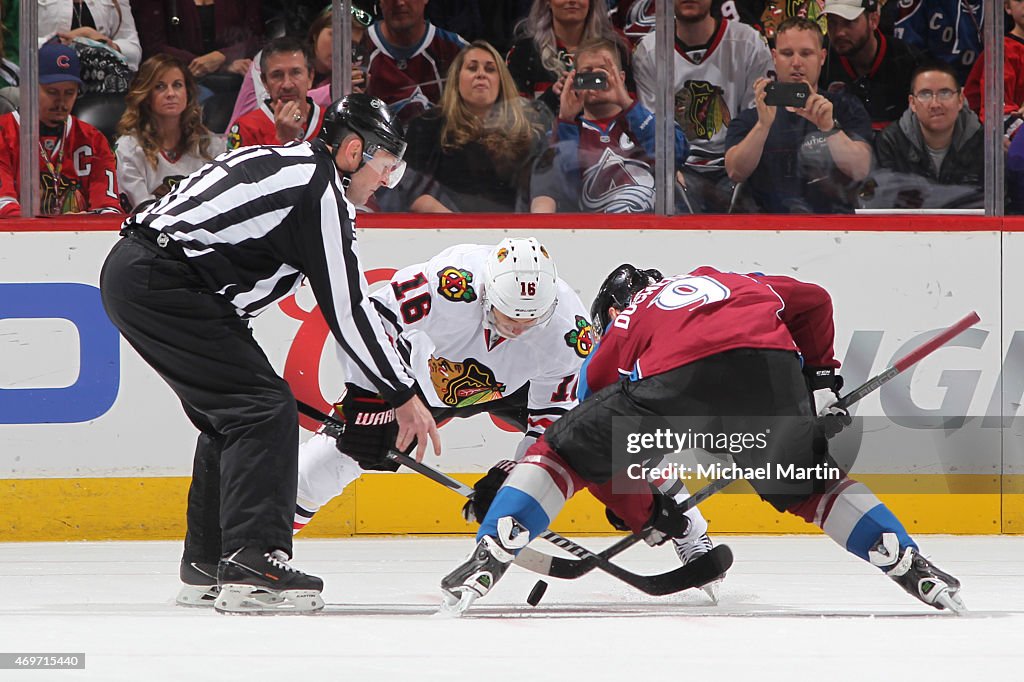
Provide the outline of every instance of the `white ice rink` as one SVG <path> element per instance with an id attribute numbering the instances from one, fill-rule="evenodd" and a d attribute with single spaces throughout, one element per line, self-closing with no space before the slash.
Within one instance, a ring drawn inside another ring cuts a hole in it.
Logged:
<path id="1" fill-rule="evenodd" d="M 488 682 L 498 680 L 570 682 L 600 680 L 705 682 L 709 680 L 864 681 L 1024 680 L 1024 537 L 921 536 L 923 551 L 964 583 L 962 594 L 971 614 L 960 618 L 922 606 L 881 574 L 819 536 L 724 537 L 737 557 L 715 607 L 698 591 L 660 598 L 649 597 L 597 571 L 573 582 L 552 580 L 543 602 L 535 609 L 524 602 L 537 576 L 516 567 L 462 620 L 435 616 L 439 578 L 460 562 L 471 546 L 469 538 L 297 540 L 295 566 L 325 578 L 325 612 L 309 616 L 222 616 L 210 610 L 174 606 L 180 543 L 76 543 L 0 544 L 0 652 L 85 652 L 86 670 L 0 672 L 0 680 L 160 680 L 401 681 Z M 671 549 L 639 546 L 616 559 L 636 572 L 653 573 L 676 566 Z M 581 543 L 596 550 L 612 542 L 608 538 L 580 538 Z"/>

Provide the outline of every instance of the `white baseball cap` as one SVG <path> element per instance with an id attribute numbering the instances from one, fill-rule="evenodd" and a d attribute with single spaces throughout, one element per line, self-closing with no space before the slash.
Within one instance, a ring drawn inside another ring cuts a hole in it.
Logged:
<path id="1" fill-rule="evenodd" d="M 833 14 L 849 21 L 855 20 L 866 10 L 873 11 L 877 9 L 877 0 L 826 0 L 825 6 L 823 11 L 827 14 Z"/>

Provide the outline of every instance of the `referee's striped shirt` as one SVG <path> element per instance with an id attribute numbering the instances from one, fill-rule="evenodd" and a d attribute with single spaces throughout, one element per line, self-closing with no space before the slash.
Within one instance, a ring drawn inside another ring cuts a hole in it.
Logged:
<path id="1" fill-rule="evenodd" d="M 243 317 L 253 317 L 298 288 L 305 274 L 324 317 L 342 349 L 392 405 L 399 405 L 415 394 L 414 381 L 385 334 L 379 318 L 367 295 L 367 284 L 360 267 L 354 232 L 355 207 L 346 199 L 330 150 L 318 141 L 277 146 L 246 147 L 223 154 L 181 182 L 177 188 L 148 209 L 128 219 L 125 226 L 142 225 L 163 233 L 180 244 L 190 263 L 212 291 L 226 297 Z"/>

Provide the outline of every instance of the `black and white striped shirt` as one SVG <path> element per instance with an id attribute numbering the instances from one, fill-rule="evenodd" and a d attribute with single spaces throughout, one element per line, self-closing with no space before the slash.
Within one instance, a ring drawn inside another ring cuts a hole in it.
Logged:
<path id="1" fill-rule="evenodd" d="M 321 311 L 340 346 L 392 405 L 398 405 L 414 395 L 414 380 L 389 341 L 368 297 L 366 280 L 361 270 L 354 232 L 355 207 L 346 199 L 331 152 L 319 141 L 278 146 L 246 147 L 223 154 L 181 182 L 177 188 L 148 209 L 128 219 L 125 226 L 142 225 L 163 233 L 181 246 L 189 262 L 213 292 L 225 296 L 243 317 L 253 317 L 298 288 L 304 275 L 308 279 Z"/>

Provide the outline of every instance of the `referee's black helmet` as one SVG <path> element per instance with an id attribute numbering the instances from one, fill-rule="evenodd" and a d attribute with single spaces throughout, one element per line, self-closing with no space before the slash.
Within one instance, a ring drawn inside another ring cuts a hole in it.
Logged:
<path id="1" fill-rule="evenodd" d="M 662 273 L 655 269 L 639 269 L 628 263 L 617 267 L 605 278 L 591 306 L 591 321 L 597 325 L 602 334 L 611 322 L 608 308 L 614 308 L 619 311 L 629 306 L 632 299 L 639 292 L 664 278 Z"/>
<path id="2" fill-rule="evenodd" d="M 382 100 L 360 93 L 353 93 L 337 100 L 331 104 L 325 113 L 323 125 L 318 135 L 319 139 L 334 148 L 350 132 L 359 135 L 363 142 L 363 152 L 372 157 L 377 150 L 384 150 L 401 159 L 405 153 L 406 145 L 401 125 Z"/>

